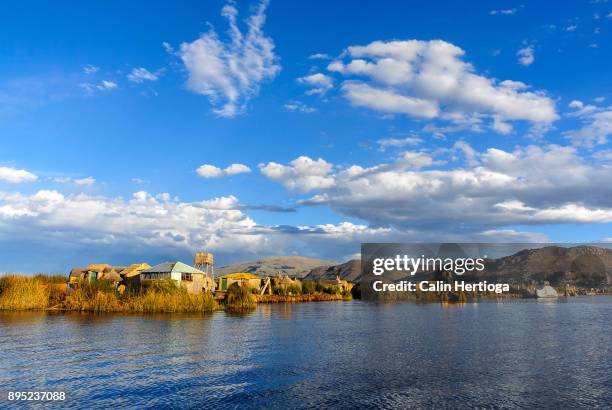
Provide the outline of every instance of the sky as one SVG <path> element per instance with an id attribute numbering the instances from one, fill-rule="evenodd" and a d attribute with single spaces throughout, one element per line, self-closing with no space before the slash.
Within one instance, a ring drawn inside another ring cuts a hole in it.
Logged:
<path id="1" fill-rule="evenodd" d="M 532 2 L 377 1 L 372 3 L 270 1 L 127 2 L 14 2 L 3 7 L 0 25 L 0 272 L 66 272 L 73 266 L 104 262 L 116 264 L 178 260 L 190 262 L 196 249 L 214 252 L 217 265 L 276 255 L 298 255 L 343 261 L 357 256 L 362 242 L 599 242 L 612 241 L 612 86 L 610 42 L 612 35 L 612 1 Z"/>

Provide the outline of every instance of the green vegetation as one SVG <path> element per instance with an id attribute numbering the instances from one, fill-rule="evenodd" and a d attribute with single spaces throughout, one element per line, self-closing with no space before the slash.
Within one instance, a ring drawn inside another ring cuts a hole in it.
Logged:
<path id="1" fill-rule="evenodd" d="M 273 293 L 276 295 L 286 296 L 291 295 L 300 295 L 303 293 L 303 289 L 301 285 L 299 282 L 291 285 L 282 285 L 275 287 L 274 286 Z"/>
<path id="2" fill-rule="evenodd" d="M 314 294 L 316 291 L 316 283 L 313 281 L 307 280 L 309 281 L 304 281 L 302 284 L 302 290 L 304 294 Z"/>
<path id="3" fill-rule="evenodd" d="M 246 286 L 241 286 L 234 284 L 228 288 L 226 299 L 226 308 L 231 311 L 242 311 L 254 309 L 256 306 L 256 298 L 253 293 L 252 289 Z"/>

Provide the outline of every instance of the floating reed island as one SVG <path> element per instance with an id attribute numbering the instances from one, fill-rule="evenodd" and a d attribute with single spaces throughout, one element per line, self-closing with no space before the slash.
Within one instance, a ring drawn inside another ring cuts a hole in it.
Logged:
<path id="1" fill-rule="evenodd" d="M 334 280 L 303 281 L 297 278 L 280 274 L 264 277 L 245 272 L 236 272 L 215 277 L 212 253 L 197 252 L 194 267 L 181 262 L 168 262 L 153 266 L 143 263 L 138 263 L 127 266 L 115 266 L 108 264 L 92 264 L 85 267 L 73 267 L 68 276 L 56 275 L 52 276 L 44 275 L 31 276 L 21 275 L 9 275 L 0 277 L 0 310 L 45 310 L 101 312 L 211 312 L 222 309 L 237 311 L 253 309 L 257 303 L 286 303 L 343 300 L 351 300 L 352 284 L 338 277 Z"/>
<path id="2" fill-rule="evenodd" d="M 253 309 L 257 303 L 287 303 L 348 300 L 352 299 L 351 293 L 332 286 L 307 281 L 300 284 L 295 284 L 289 289 L 281 285 L 272 287 L 272 293 L 260 294 L 260 289 L 236 283 L 230 285 L 226 291 L 219 293 L 207 291 L 193 292 L 171 280 L 160 280 L 150 286 L 137 289 L 132 287 L 121 289 L 108 279 L 98 279 L 69 283 L 57 281 L 57 277 L 40 275 L 35 277 L 22 275 L 9 275 L 0 278 L 0 310 L 44 310 L 65 311 L 153 313 L 158 312 L 211 312 L 222 309 L 237 311 Z"/>

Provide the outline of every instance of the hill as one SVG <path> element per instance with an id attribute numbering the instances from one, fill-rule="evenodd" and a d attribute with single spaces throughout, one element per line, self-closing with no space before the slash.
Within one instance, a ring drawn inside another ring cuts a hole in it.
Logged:
<path id="1" fill-rule="evenodd" d="M 612 286 L 612 249 L 583 245 L 574 247 L 549 246 L 537 249 L 526 249 L 509 256 L 494 259 L 490 259 L 485 262 L 486 270 L 482 273 L 471 275 L 463 275 L 463 279 L 468 281 L 485 280 L 500 283 L 506 282 L 511 283 L 541 282 L 548 281 L 555 287 L 566 283 L 572 285 L 580 287 L 607 287 Z M 333 279 L 337 275 L 356 284 L 361 279 L 360 260 L 352 260 L 342 264 L 315 268 L 305 278 L 310 280 Z M 431 273 L 416 274 L 413 279 L 424 280 L 431 277 Z M 410 276 L 402 279 L 410 279 Z"/>
<path id="2" fill-rule="evenodd" d="M 359 282 L 361 275 L 361 263 L 359 259 L 355 259 L 342 264 L 330 266 L 324 266 L 313 269 L 304 279 L 306 280 L 335 279 L 336 276 L 354 283 Z"/>
<path id="3" fill-rule="evenodd" d="M 276 275 L 280 272 L 283 275 L 287 275 L 301 278 L 309 274 L 313 269 L 322 267 L 326 269 L 327 267 L 337 264 L 333 261 L 296 256 L 280 256 L 251 261 L 241 262 L 221 267 L 216 270 L 216 274 L 221 275 L 236 272 L 247 272 L 262 276 Z"/>
<path id="4" fill-rule="evenodd" d="M 534 281 L 539 282 L 548 281 L 555 286 L 566 283 L 582 287 L 589 287 L 608 286 L 612 285 L 612 249 L 584 245 L 573 247 L 548 246 L 543 248 L 523 250 L 513 255 L 487 261 L 485 277 L 500 281 L 504 280 L 511 281 Z"/>

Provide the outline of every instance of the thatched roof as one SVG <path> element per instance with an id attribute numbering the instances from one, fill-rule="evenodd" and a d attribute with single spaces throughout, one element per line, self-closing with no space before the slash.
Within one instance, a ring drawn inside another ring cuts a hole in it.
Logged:
<path id="1" fill-rule="evenodd" d="M 151 268 L 150 264 L 144 263 L 135 263 L 137 264 L 132 264 L 127 267 L 120 272 L 121 276 L 128 278 L 131 277 L 139 275 L 143 271 Z"/>
<path id="2" fill-rule="evenodd" d="M 106 280 L 116 282 L 120 282 L 122 279 L 120 275 L 113 269 L 111 269 L 108 271 L 103 272 L 98 275 L 98 279 Z"/>
<path id="3" fill-rule="evenodd" d="M 109 264 L 101 263 L 103 264 L 92 264 L 88 265 L 85 269 L 89 271 L 100 272 L 102 272 L 108 269 L 109 270 L 113 267 Z"/>

